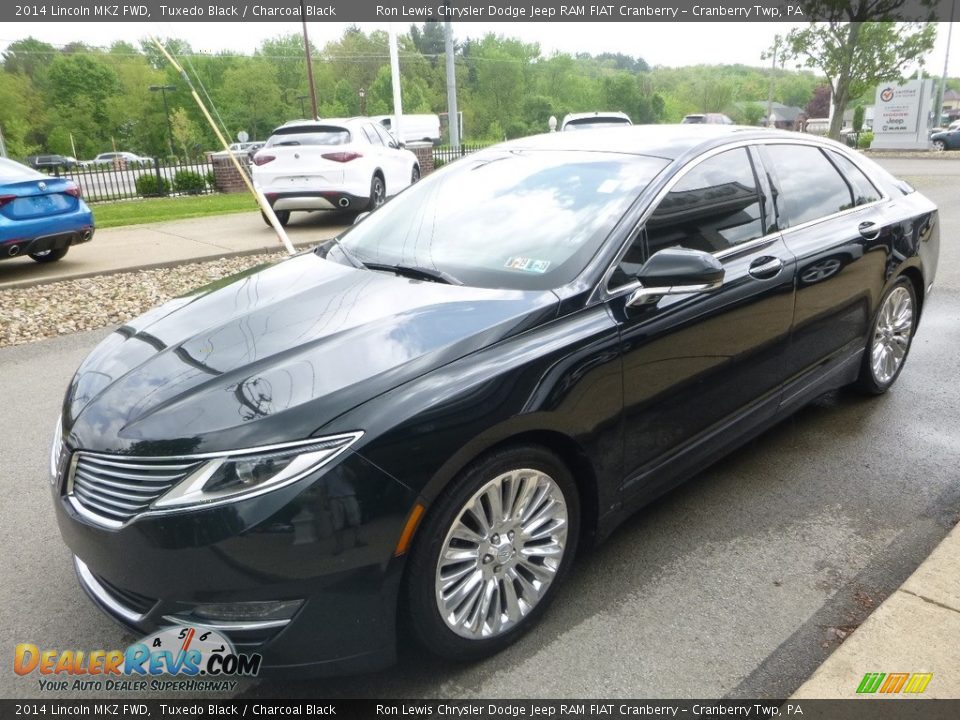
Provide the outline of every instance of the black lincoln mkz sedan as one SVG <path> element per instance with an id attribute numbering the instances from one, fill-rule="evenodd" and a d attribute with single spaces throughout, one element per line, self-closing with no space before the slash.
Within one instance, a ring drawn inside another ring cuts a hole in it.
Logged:
<path id="1" fill-rule="evenodd" d="M 826 391 L 850 384 L 872 395 L 887 391 L 902 369 L 936 270 L 939 236 L 937 209 L 928 199 L 844 145 L 796 134 L 716 125 L 676 125 L 561 133 L 513 141 L 470 155 L 428 177 L 339 236 L 308 252 L 200 289 L 117 329 L 82 363 L 66 394 L 51 458 L 52 488 L 61 533 L 74 554 L 80 583 L 99 608 L 137 632 L 187 622 L 219 629 L 243 651 L 262 653 L 265 666 L 308 672 L 353 672 L 382 666 L 394 660 L 397 633 L 404 628 L 427 649 L 450 658 L 478 657 L 504 648 L 539 619 L 581 547 L 606 537 L 627 515 Z"/>

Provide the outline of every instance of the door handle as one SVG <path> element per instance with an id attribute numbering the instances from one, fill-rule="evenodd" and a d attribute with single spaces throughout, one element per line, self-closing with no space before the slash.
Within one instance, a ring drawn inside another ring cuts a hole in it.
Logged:
<path id="1" fill-rule="evenodd" d="M 755 260 L 750 266 L 748 271 L 751 276 L 758 279 L 769 279 L 776 276 L 780 272 L 783 267 L 783 262 L 780 258 L 774 257 L 762 257 Z"/>
<path id="2" fill-rule="evenodd" d="M 870 221 L 866 221 L 859 224 L 858 231 L 863 238 L 869 240 L 873 240 L 877 238 L 881 231 L 881 227 L 875 223 Z"/>

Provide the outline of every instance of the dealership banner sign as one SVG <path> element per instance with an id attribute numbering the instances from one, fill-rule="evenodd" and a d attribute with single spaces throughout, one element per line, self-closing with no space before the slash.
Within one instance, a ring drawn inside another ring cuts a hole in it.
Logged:
<path id="1" fill-rule="evenodd" d="M 674 0 L 668 3 L 649 0 L 631 0 L 609 3 L 580 3 L 561 0 L 217 0 L 135 0 L 116 4 L 97 0 L 38 0 L 34 2 L 4 1 L 0 6 L 0 22 L 183 22 L 206 21 L 251 22 L 278 21 L 328 21 L 351 22 L 376 21 L 422 22 L 430 20 L 449 20 L 459 22 L 523 21 L 678 22 L 682 21 L 797 22 L 825 20 L 815 14 L 830 12 L 830 3 L 808 3 L 779 0 Z M 951 0 L 905 0 L 900 7 L 882 18 L 864 17 L 863 20 L 882 19 L 922 21 L 949 17 Z"/>

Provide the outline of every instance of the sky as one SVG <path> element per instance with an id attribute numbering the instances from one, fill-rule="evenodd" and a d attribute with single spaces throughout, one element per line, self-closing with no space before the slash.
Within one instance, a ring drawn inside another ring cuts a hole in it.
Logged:
<path id="1" fill-rule="evenodd" d="M 740 63 L 755 66 L 766 66 L 760 54 L 770 46 L 776 33 L 786 33 L 794 25 L 786 23 L 670 23 L 666 22 L 634 23 L 517 22 L 513 23 L 454 23 L 454 31 L 458 40 L 491 32 L 519 38 L 527 42 L 539 42 L 544 52 L 618 52 L 642 58 L 650 65 L 673 66 Z M 249 54 L 266 38 L 302 31 L 299 22 L 227 23 L 206 22 L 190 23 L 93 23 L 20 22 L 0 26 L 0 53 L 12 41 L 30 36 L 57 45 L 79 40 L 94 46 L 108 46 L 115 40 L 138 40 L 151 32 L 161 37 L 177 37 L 188 41 L 196 52 L 216 52 L 226 50 Z M 938 23 L 937 45 L 926 59 L 926 70 L 936 77 L 942 72 L 947 46 L 948 23 Z M 340 37 L 347 23 L 308 23 L 308 32 L 314 45 L 321 47 L 328 41 Z M 960 24 L 956 22 L 948 72 L 953 78 L 960 76 Z M 387 29 L 389 23 L 358 23 L 364 29 Z M 406 32 L 409 24 L 397 23 L 397 31 Z"/>

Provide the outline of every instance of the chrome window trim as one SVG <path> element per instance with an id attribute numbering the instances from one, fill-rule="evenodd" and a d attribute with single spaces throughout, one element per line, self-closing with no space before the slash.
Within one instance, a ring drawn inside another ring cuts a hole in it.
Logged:
<path id="1" fill-rule="evenodd" d="M 831 150 L 843 154 L 869 179 L 881 196 L 877 201 L 858 206 L 765 235 L 761 237 L 711 254 L 721 261 L 734 255 L 770 244 L 792 232 L 866 208 L 873 207 L 889 201 L 889 196 L 874 184 L 869 175 L 845 147 L 828 145 L 822 141 L 800 137 L 772 137 L 768 138 L 741 139 L 710 149 L 684 165 L 658 192 L 650 202 L 639 219 L 627 234 L 622 246 L 605 272 L 588 300 L 588 305 L 600 301 L 606 301 L 632 292 L 641 286 L 638 280 L 611 289 L 609 284 L 616 269 L 628 251 L 632 240 L 643 227 L 656 207 L 680 180 L 701 163 L 721 153 L 739 148 L 748 148 L 760 145 L 792 145 L 809 146 L 821 150 Z M 840 170 L 834 168 L 845 181 L 845 177 Z"/>
<path id="2" fill-rule="evenodd" d="M 101 604 L 111 612 L 130 623 L 134 624 L 142 622 L 146 615 L 134 611 L 119 603 L 96 578 L 85 563 L 78 557 L 74 555 L 74 565 L 80 581 L 86 590 Z"/>

